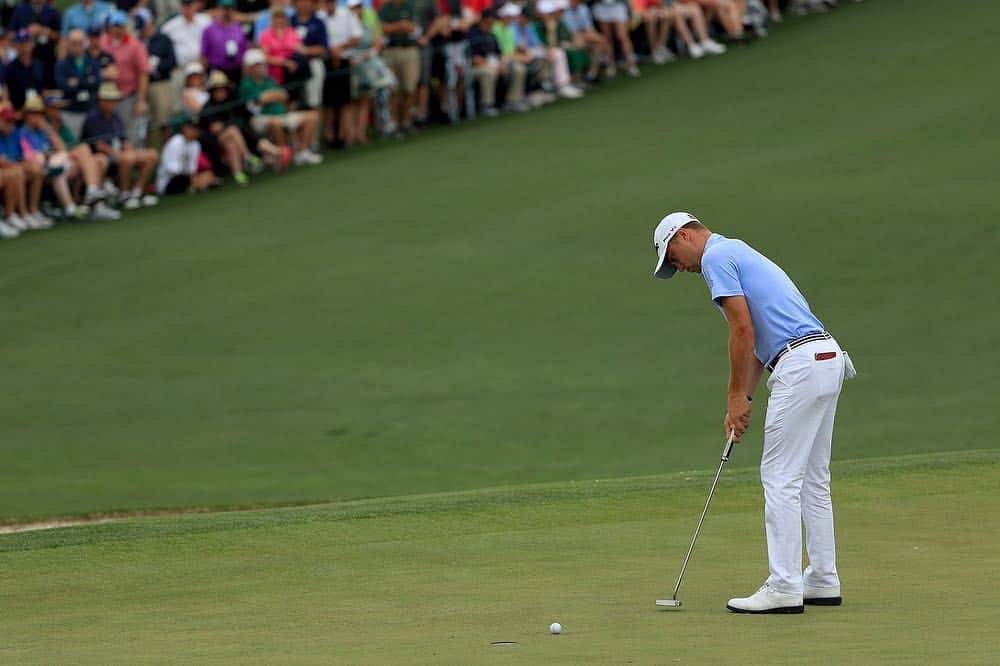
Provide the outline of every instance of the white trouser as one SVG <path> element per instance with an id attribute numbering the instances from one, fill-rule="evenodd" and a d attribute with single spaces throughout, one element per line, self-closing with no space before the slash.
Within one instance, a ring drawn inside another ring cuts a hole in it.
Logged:
<path id="1" fill-rule="evenodd" d="M 845 373 L 844 354 L 833 338 L 806 344 L 786 352 L 766 383 L 770 392 L 765 425 L 763 453 L 760 470 L 765 499 L 765 521 L 770 575 L 768 581 L 772 588 L 783 593 L 802 594 L 803 583 L 816 587 L 831 587 L 840 585 L 836 568 L 834 529 L 829 466 L 836 408 Z M 809 565 L 802 573 L 802 523 L 806 529 L 806 543 Z M 816 356 L 833 352 L 837 356 L 821 361 Z"/>

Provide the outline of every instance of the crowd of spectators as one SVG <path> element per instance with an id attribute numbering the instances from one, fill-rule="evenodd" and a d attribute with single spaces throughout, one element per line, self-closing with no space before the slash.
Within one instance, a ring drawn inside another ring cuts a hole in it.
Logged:
<path id="1" fill-rule="evenodd" d="M 589 87 L 622 71 L 639 77 L 641 64 L 663 65 L 679 57 L 698 58 L 726 53 L 727 45 L 766 36 L 768 23 L 782 20 L 782 12 L 826 11 L 836 0 L 531 0 L 204 0 L 80 0 L 61 12 L 48 0 L 0 0 L 0 86 L 0 189 L 3 195 L 0 238 L 12 238 L 27 230 L 50 228 L 57 219 L 119 219 L 124 211 L 157 204 L 161 196 L 204 191 L 228 179 L 245 187 L 258 172 L 322 162 L 321 146 L 343 148 L 366 143 L 371 136 L 403 138 L 430 122 L 458 123 L 467 118 L 525 112 L 556 100 L 581 98 Z"/>

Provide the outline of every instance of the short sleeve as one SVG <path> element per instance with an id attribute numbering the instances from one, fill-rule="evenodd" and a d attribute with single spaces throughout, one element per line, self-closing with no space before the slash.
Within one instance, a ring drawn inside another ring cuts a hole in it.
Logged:
<path id="1" fill-rule="evenodd" d="M 737 262 L 731 254 L 724 252 L 714 252 L 703 257 L 702 266 L 702 273 L 711 293 L 712 300 L 717 302 L 721 298 L 729 296 L 741 296 L 745 293 L 740 282 Z"/>

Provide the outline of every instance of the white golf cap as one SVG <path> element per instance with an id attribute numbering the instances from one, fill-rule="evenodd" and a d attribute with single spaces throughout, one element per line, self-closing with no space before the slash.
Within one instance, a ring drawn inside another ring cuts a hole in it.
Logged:
<path id="1" fill-rule="evenodd" d="M 521 10 L 520 6 L 511 2 L 508 2 L 501 6 L 497 13 L 498 17 L 515 17 L 521 15 Z"/>
<path id="2" fill-rule="evenodd" d="M 254 48 L 256 49 L 250 49 L 245 53 L 243 61 L 244 66 L 249 67 L 265 63 L 266 61 L 266 57 L 263 50 Z"/>
<path id="3" fill-rule="evenodd" d="M 357 7 L 362 5 L 362 0 L 346 0 L 346 6 L 350 8 L 352 8 Z"/>
<path id="4" fill-rule="evenodd" d="M 184 72 L 185 77 L 197 74 L 204 74 L 204 68 L 200 62 L 192 62 L 185 67 Z"/>
<path id="5" fill-rule="evenodd" d="M 676 268 L 666 260 L 667 246 L 669 242 L 678 230 L 688 223 L 700 221 L 694 216 L 686 212 L 673 212 L 662 219 L 653 232 L 653 243 L 658 257 L 653 276 L 662 279 L 670 279 L 676 272 Z"/>
<path id="6" fill-rule="evenodd" d="M 569 0 L 554 0 L 555 11 L 565 11 L 570 8 L 570 4 Z"/>
<path id="7" fill-rule="evenodd" d="M 553 14 L 556 10 L 556 3 L 552 0 L 539 0 L 536 5 L 536 11 L 540 14 Z"/>

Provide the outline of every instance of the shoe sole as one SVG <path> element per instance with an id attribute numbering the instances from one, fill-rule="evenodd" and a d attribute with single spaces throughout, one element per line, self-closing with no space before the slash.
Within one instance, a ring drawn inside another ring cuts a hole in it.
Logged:
<path id="1" fill-rule="evenodd" d="M 817 598 L 804 599 L 803 601 L 804 605 L 825 606 L 838 606 L 842 605 L 842 598 L 838 596 L 837 597 Z"/>
<path id="2" fill-rule="evenodd" d="M 804 613 L 804 605 L 794 606 L 780 607 L 762 610 L 752 610 L 740 609 L 727 604 L 726 608 L 733 613 L 744 614 L 799 614 Z"/>

